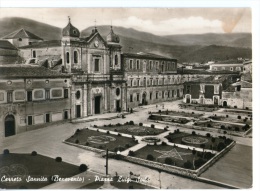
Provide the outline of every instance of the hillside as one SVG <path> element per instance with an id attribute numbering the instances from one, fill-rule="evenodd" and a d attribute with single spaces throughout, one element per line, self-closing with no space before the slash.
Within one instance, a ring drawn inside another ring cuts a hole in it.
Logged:
<path id="1" fill-rule="evenodd" d="M 242 57 L 251 58 L 251 42 L 252 44 L 251 34 L 242 33 L 226 34 L 216 34 L 212 33 L 195 35 L 191 34 L 160 36 L 145 32 L 139 31 L 134 29 L 114 26 L 113 28 L 114 32 L 120 36 L 122 48 L 122 52 L 131 52 L 135 53 L 140 51 L 153 53 L 175 58 L 176 58 L 181 62 L 185 61 L 203 62 L 214 59 L 224 60 L 228 58 L 235 59 L 238 57 Z M 28 19 L 15 17 L 11 18 L 5 18 L 0 20 L 0 38 L 18 29 L 23 28 L 46 40 L 61 39 L 61 33 L 62 29 L 43 23 Z M 110 31 L 110 26 L 97 26 L 98 30 L 105 40 Z M 93 28 L 93 26 L 85 29 L 81 32 L 81 36 L 88 36 Z"/>
<path id="2" fill-rule="evenodd" d="M 23 18 L 15 17 L 12 17 L 8 18 L 0 19 L 0 38 L 10 33 L 19 29 L 23 28 L 46 40 L 62 39 L 61 38 L 61 29 L 57 27 L 52 26 L 47 24 L 38 22 L 33 20 Z"/>

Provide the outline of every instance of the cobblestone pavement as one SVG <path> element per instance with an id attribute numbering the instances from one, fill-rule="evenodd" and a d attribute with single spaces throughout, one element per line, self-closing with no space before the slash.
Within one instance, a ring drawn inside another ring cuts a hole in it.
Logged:
<path id="1" fill-rule="evenodd" d="M 77 165 L 84 163 L 88 165 L 91 171 L 104 174 L 105 172 L 105 159 L 98 154 L 62 143 L 63 139 L 64 140 L 73 134 L 77 128 L 81 128 L 88 127 L 95 124 L 95 125 L 112 124 L 121 123 L 132 120 L 136 123 L 142 122 L 143 123 L 150 124 L 152 123 L 147 121 L 148 111 L 157 111 L 158 109 L 163 107 L 170 110 L 180 110 L 178 107 L 179 100 L 174 102 L 167 102 L 162 106 L 151 105 L 137 108 L 135 112 L 126 116 L 124 119 L 118 118 L 111 120 L 103 120 L 81 123 L 67 123 L 54 124 L 48 127 L 23 133 L 0 140 L 0 150 L 7 149 L 14 153 L 30 153 L 35 150 L 40 154 L 54 158 L 58 156 L 62 157 L 63 161 Z M 131 171 L 144 177 L 148 176 L 150 180 L 149 185 L 159 188 L 159 171 L 138 165 L 122 161 L 110 159 L 109 162 L 109 174 L 115 175 L 116 171 L 120 175 L 125 176 L 129 176 L 129 172 Z M 162 188 L 195 189 L 209 189 L 220 188 L 220 187 L 170 174 L 162 172 L 161 175 L 161 182 Z M 248 138 L 234 137 L 235 140 L 242 144 L 252 146 L 251 139 Z M 197 131 L 202 134 L 206 134 L 206 131 Z M 165 125 L 159 124 L 155 124 L 158 126 L 165 127 Z M 185 129 L 185 131 L 190 132 L 193 130 L 191 129 Z M 99 115 L 103 118 L 109 114 Z M 177 128 L 175 127 L 170 127 L 171 131 Z M 211 133 L 215 135 L 219 133 Z"/>

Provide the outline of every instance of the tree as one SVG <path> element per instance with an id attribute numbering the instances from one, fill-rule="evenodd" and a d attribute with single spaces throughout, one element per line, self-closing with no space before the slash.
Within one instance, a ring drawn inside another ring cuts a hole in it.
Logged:
<path id="1" fill-rule="evenodd" d="M 196 150 L 194 149 L 192 150 L 193 158 L 193 168 L 195 171 L 195 162 Z"/>
<path id="2" fill-rule="evenodd" d="M 173 158 L 168 157 L 166 158 L 165 159 L 165 164 L 171 165 L 175 162 L 171 159 Z"/>
<path id="3" fill-rule="evenodd" d="M 188 169 L 191 169 L 192 167 L 192 163 L 188 160 L 184 163 L 184 167 Z"/>
<path id="4" fill-rule="evenodd" d="M 154 160 L 154 156 L 150 154 L 147 155 L 147 160 L 149 160 L 153 161 Z"/>

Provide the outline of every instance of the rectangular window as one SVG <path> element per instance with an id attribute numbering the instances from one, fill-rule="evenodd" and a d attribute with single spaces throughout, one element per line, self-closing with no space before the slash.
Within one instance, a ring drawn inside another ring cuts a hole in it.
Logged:
<path id="1" fill-rule="evenodd" d="M 50 99 L 50 91 L 49 90 L 45 90 L 45 96 L 46 100 Z"/>
<path id="2" fill-rule="evenodd" d="M 4 101 L 5 97 L 5 96 L 4 92 L 0 92 L 0 101 Z"/>
<path id="3" fill-rule="evenodd" d="M 94 62 L 94 70 L 95 72 L 99 72 L 99 59 L 95 59 Z"/>
<path id="4" fill-rule="evenodd" d="M 140 99 L 140 95 L 138 93 L 137 95 L 137 101 L 141 100 Z"/>
<path id="5" fill-rule="evenodd" d="M 64 89 L 64 98 L 68 98 L 68 93 L 69 95 L 68 90 L 68 89 Z"/>
<path id="6" fill-rule="evenodd" d="M 139 78 L 138 80 L 137 78 L 137 86 L 141 85 L 139 84 L 140 82 Z"/>
<path id="7" fill-rule="evenodd" d="M 152 92 L 150 92 L 150 100 L 152 100 Z"/>
<path id="8" fill-rule="evenodd" d="M 33 50 L 33 58 L 36 58 L 36 52 L 37 51 Z"/>
<path id="9" fill-rule="evenodd" d="M 68 111 L 64 111 L 64 118 L 65 120 L 68 119 Z"/>
<path id="10" fill-rule="evenodd" d="M 158 99 L 158 92 L 156 92 L 156 99 Z"/>
<path id="11" fill-rule="evenodd" d="M 13 92 L 7 92 L 7 103 L 9 103 L 13 102 Z"/>
<path id="12" fill-rule="evenodd" d="M 149 69 L 152 70 L 152 61 L 149 61 Z"/>
<path id="13" fill-rule="evenodd" d="M 162 98 L 164 98 L 164 94 L 165 94 L 163 90 L 162 92 Z"/>
<path id="14" fill-rule="evenodd" d="M 34 124 L 33 123 L 33 116 L 28 116 L 27 120 L 28 120 L 27 124 L 30 125 Z"/>
<path id="15" fill-rule="evenodd" d="M 130 102 L 133 102 L 133 95 L 131 93 L 130 98 Z"/>
<path id="16" fill-rule="evenodd" d="M 131 79 L 130 81 L 130 85 L 132 88 L 133 84 L 133 79 Z"/>
<path id="17" fill-rule="evenodd" d="M 136 60 L 136 65 L 138 71 L 140 68 L 140 60 Z"/>
<path id="18" fill-rule="evenodd" d="M 32 101 L 32 91 L 27 91 L 27 101 Z"/>
<path id="19" fill-rule="evenodd" d="M 128 61 L 130 62 L 129 67 L 129 69 L 133 69 L 133 60 Z"/>
<path id="20" fill-rule="evenodd" d="M 50 114 L 48 113 L 46 114 L 45 115 L 45 122 L 48 123 L 50 122 Z"/>

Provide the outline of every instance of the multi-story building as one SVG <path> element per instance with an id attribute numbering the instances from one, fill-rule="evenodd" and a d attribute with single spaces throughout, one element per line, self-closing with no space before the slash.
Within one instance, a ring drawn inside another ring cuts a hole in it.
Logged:
<path id="1" fill-rule="evenodd" d="M 222 70 L 229 71 L 243 71 L 243 62 L 240 60 L 228 60 L 226 61 L 222 61 L 209 64 L 210 68 L 210 70 L 218 71 Z"/>
<path id="2" fill-rule="evenodd" d="M 139 105 L 145 105 L 174 99 L 182 97 L 182 90 L 181 75 L 177 74 L 177 59 L 168 58 L 161 56 L 153 54 L 143 53 L 134 54 L 130 53 L 123 53 L 122 56 L 122 62 L 125 73 L 125 78 L 127 81 L 127 91 L 128 95 L 127 100 L 127 108 L 133 108 Z"/>
<path id="3" fill-rule="evenodd" d="M 39 66 L 33 66 L 23 65 L 7 65 L 0 66 L 0 137 L 7 137 L 19 133 L 45 126 L 49 123 L 69 119 L 71 114 L 71 103 L 70 96 L 71 82 L 69 74 L 58 73 Z"/>

